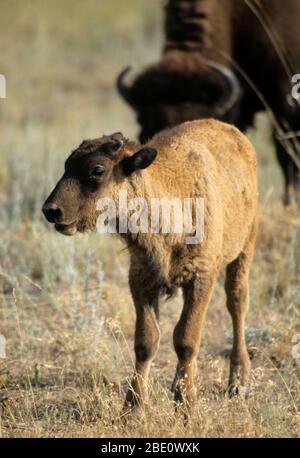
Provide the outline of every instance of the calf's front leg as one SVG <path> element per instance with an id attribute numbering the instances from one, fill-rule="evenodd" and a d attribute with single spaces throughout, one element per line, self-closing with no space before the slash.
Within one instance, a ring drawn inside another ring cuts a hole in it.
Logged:
<path id="1" fill-rule="evenodd" d="M 178 358 L 178 364 L 174 383 L 175 401 L 186 406 L 188 410 L 191 410 L 196 400 L 196 392 L 194 384 L 194 379 L 197 355 L 200 347 L 201 331 L 207 308 L 211 298 L 215 277 L 214 275 L 206 275 L 202 278 L 196 279 L 183 287 L 184 305 L 180 318 L 175 328 L 173 337 L 175 350 Z"/>
<path id="2" fill-rule="evenodd" d="M 147 301 L 140 298 L 134 297 L 136 312 L 135 344 L 134 346 L 136 359 L 135 368 L 135 372 L 132 378 L 131 383 L 126 396 L 123 412 L 124 415 L 135 410 L 139 407 L 143 407 L 148 400 L 148 379 L 151 363 L 157 352 L 159 347 L 160 333 L 158 324 L 153 306 Z"/>

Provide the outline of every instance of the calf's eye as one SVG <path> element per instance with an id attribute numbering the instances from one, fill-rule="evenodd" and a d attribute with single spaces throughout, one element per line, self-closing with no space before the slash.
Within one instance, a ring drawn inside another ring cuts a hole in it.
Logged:
<path id="1" fill-rule="evenodd" d="M 90 174 L 90 178 L 95 178 L 95 179 L 99 178 L 103 175 L 105 170 L 104 169 L 102 166 L 97 166 L 93 169 L 92 170 Z"/>

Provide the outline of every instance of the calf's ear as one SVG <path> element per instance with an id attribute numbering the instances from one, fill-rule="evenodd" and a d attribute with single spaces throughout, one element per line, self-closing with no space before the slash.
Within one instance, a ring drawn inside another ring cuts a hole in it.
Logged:
<path id="1" fill-rule="evenodd" d="M 118 150 L 122 147 L 124 143 L 123 140 L 120 139 L 116 139 L 118 140 L 108 142 L 101 145 L 98 150 L 99 153 L 104 153 L 108 155 L 112 158 L 114 158 L 117 154 Z"/>
<path id="2" fill-rule="evenodd" d="M 155 159 L 157 155 L 157 151 L 152 148 L 145 147 L 140 150 L 136 153 L 129 157 L 127 157 L 121 161 L 121 165 L 123 169 L 125 175 L 128 176 L 138 170 L 147 168 Z"/>

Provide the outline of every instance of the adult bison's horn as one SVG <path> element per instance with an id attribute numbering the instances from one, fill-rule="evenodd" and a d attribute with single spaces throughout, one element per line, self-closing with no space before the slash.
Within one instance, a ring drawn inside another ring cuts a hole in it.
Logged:
<path id="1" fill-rule="evenodd" d="M 120 94 L 128 104 L 132 105 L 133 101 L 131 95 L 131 90 L 130 86 L 125 83 L 125 78 L 131 69 L 131 68 L 132 67 L 128 66 L 122 70 L 118 76 L 117 79 L 116 83 L 118 91 Z"/>
<path id="2" fill-rule="evenodd" d="M 233 72 L 227 68 L 213 61 L 207 60 L 206 62 L 207 66 L 211 68 L 220 74 L 226 82 L 226 88 L 220 100 L 216 104 L 214 108 L 215 113 L 220 116 L 224 115 L 236 104 L 240 97 L 241 88 L 239 82 L 237 78 Z"/>

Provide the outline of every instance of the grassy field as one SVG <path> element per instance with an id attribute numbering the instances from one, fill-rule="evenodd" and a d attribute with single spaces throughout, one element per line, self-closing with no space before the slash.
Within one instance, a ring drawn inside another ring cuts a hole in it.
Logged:
<path id="1" fill-rule="evenodd" d="M 247 322 L 247 334 L 253 367 L 252 390 L 249 400 L 229 399 L 224 394 L 228 377 L 231 324 L 225 307 L 222 281 L 218 284 L 208 314 L 199 358 L 198 401 L 195 420 L 185 427 L 180 417 L 174 416 L 170 387 L 177 360 L 172 347 L 172 331 L 180 312 L 181 302 L 179 296 L 161 306 L 161 348 L 152 370 L 151 387 L 151 403 L 142 422 L 136 420 L 124 425 L 118 420 L 128 376 L 133 366 L 134 311 L 127 284 L 128 258 L 117 239 L 91 234 L 68 239 L 59 235 L 44 222 L 40 209 L 43 200 L 60 175 L 66 154 L 83 139 L 119 130 L 134 138 L 138 131 L 133 113 L 120 101 L 114 86 L 115 74 L 129 62 L 139 67 L 160 55 L 162 22 L 160 0 L 98 0 L 31 1 L 1 0 L 0 29 L 0 70 L 7 78 L 7 99 L 0 101 L 0 332 L 6 337 L 7 359 L 0 359 L 0 437 L 129 437 L 133 436 L 262 437 L 300 436 L 300 361 L 292 357 L 292 337 L 300 331 L 300 218 L 295 210 L 283 208 L 280 202 L 282 181 L 269 138 L 268 120 L 263 116 L 258 116 L 256 129 L 248 133 L 258 150 L 261 193 L 261 223 L 251 281 L 251 307 Z"/>

